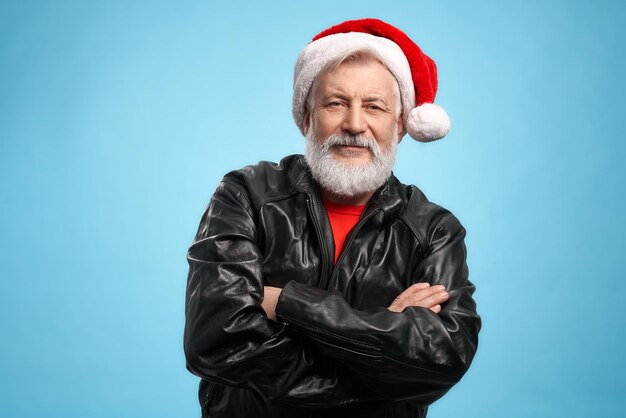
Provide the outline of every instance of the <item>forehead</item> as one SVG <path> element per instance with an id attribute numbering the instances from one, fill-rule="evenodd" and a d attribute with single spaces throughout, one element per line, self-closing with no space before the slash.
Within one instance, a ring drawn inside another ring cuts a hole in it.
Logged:
<path id="1" fill-rule="evenodd" d="M 327 95 L 334 92 L 351 95 L 372 94 L 382 95 L 386 97 L 392 97 L 394 93 L 394 88 L 397 84 L 395 78 L 387 68 L 381 63 L 375 60 L 364 62 L 344 62 L 337 67 L 324 72 L 319 76 L 314 84 L 316 95 L 322 94 Z"/>

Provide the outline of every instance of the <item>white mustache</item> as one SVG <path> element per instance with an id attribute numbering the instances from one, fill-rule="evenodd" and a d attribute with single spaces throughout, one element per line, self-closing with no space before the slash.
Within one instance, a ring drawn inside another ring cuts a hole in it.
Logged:
<path id="1" fill-rule="evenodd" d="M 324 146 L 327 150 L 334 146 L 354 146 L 367 148 L 373 152 L 378 155 L 379 150 L 378 145 L 375 139 L 367 137 L 363 135 L 352 135 L 345 133 L 341 134 L 336 134 L 329 137 L 327 141 L 325 141 Z"/>

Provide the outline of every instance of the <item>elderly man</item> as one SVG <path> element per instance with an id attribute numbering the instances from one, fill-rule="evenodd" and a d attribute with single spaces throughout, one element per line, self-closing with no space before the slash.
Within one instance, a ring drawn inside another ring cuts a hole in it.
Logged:
<path id="1" fill-rule="evenodd" d="M 293 110 L 295 120 L 306 139 L 306 156 L 288 156 L 278 164 L 264 162 L 227 174 L 219 185 L 201 221 L 197 235 L 188 252 L 189 270 L 186 307 L 185 347 L 188 370 L 202 378 L 199 391 L 203 417 L 425 417 L 427 406 L 443 395 L 467 371 L 476 350 L 480 323 L 472 296 L 475 287 L 468 280 L 463 226 L 449 211 L 429 201 L 417 187 L 401 184 L 392 174 L 397 145 L 406 132 L 415 139 L 426 142 L 445 136 L 450 123 L 443 109 L 433 103 L 437 85 L 435 64 L 400 30 L 374 18 L 341 23 L 317 35 L 299 56 L 295 70 Z"/>

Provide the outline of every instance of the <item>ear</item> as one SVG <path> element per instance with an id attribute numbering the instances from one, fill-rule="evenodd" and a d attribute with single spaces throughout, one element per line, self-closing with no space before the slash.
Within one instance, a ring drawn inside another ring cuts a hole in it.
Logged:
<path id="1" fill-rule="evenodd" d="M 308 108 L 306 108 L 303 117 L 303 129 L 305 135 L 307 133 L 309 128 L 310 128 L 310 116 Z"/>
<path id="2" fill-rule="evenodd" d="M 398 117 L 397 125 L 398 139 L 397 137 L 398 144 L 401 142 L 406 132 L 405 133 L 403 124 L 402 120 L 402 116 Z"/>

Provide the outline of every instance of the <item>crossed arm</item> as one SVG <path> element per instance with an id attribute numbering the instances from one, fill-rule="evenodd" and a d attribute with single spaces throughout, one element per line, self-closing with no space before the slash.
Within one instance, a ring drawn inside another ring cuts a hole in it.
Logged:
<path id="1" fill-rule="evenodd" d="M 408 307 L 423 307 L 429 309 L 438 314 L 441 310 L 441 303 L 444 303 L 448 298 L 448 294 L 443 285 L 438 285 L 430 286 L 430 284 L 425 282 L 420 282 L 411 286 L 397 296 L 392 303 L 387 309 L 393 312 L 401 312 Z M 263 309 L 269 319 L 276 321 L 276 306 L 281 293 L 282 289 L 270 286 L 264 286 L 264 298 L 262 304 Z"/>

